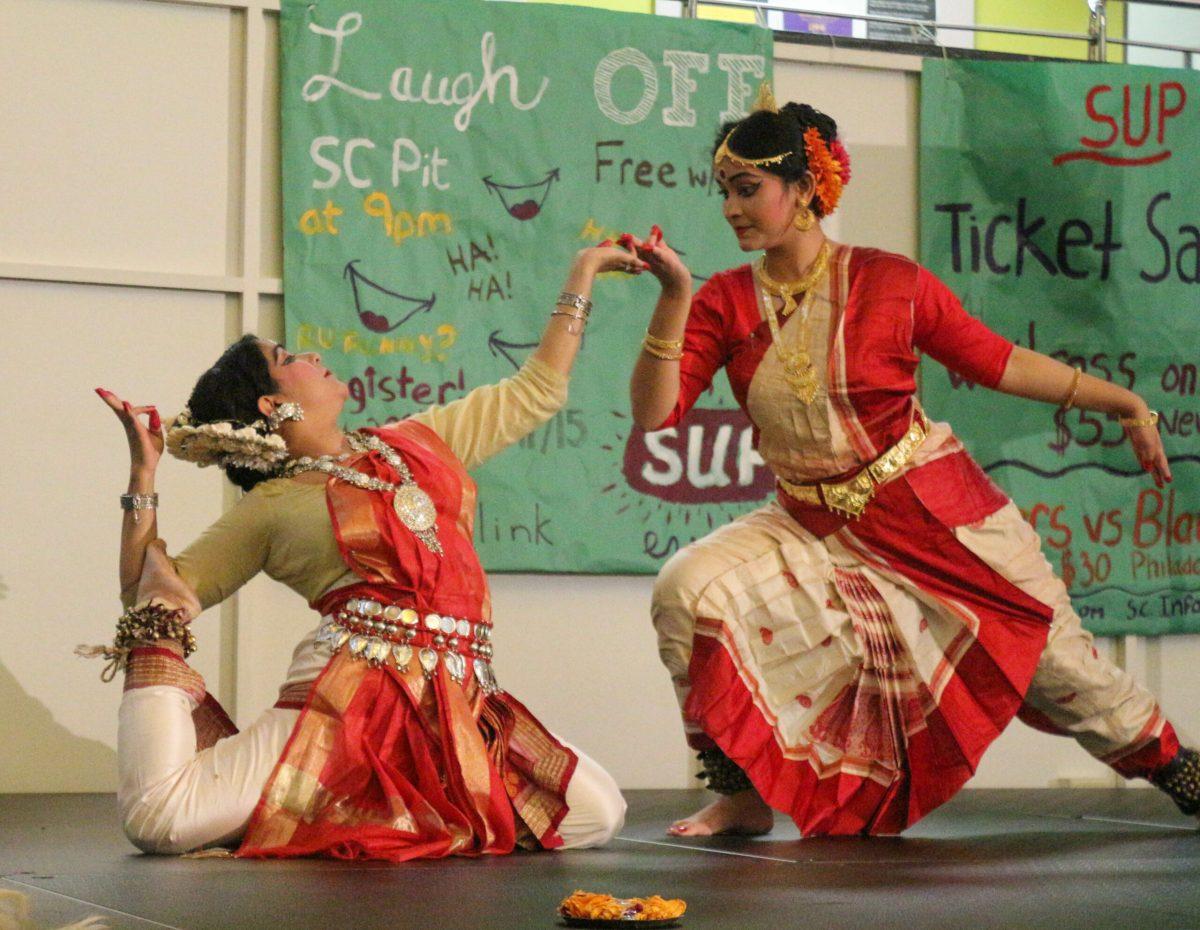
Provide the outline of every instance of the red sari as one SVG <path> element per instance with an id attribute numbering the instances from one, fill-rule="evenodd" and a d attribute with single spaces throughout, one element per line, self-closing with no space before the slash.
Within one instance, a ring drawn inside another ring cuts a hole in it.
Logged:
<path id="1" fill-rule="evenodd" d="M 390 664 L 370 665 L 343 648 L 334 655 L 312 687 L 291 736 L 253 814 L 238 855 L 252 857 L 324 856 L 404 861 L 416 858 L 509 853 L 517 846 L 553 848 L 563 843 L 556 830 L 567 810 L 564 796 L 577 759 L 513 696 L 481 686 L 470 661 L 462 683 L 452 680 L 443 661 L 428 676 L 415 661 L 403 672 Z M 375 432 L 403 457 L 417 483 L 435 500 L 441 556 L 436 555 L 397 519 L 389 496 L 331 479 L 327 486 L 327 504 L 342 557 L 362 583 L 332 591 L 313 606 L 323 615 L 334 615 L 352 598 L 368 598 L 490 625 L 490 595 L 472 540 L 476 487 L 456 457 L 434 432 L 416 423 L 404 422 Z M 379 455 L 369 451 L 346 461 L 362 473 L 398 484 L 399 478 Z"/>

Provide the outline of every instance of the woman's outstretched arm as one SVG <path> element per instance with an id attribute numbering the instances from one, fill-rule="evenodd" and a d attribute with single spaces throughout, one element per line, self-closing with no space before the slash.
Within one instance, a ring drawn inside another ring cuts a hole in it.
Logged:
<path id="1" fill-rule="evenodd" d="M 538 345 L 517 374 L 496 383 L 476 387 L 463 398 L 442 406 L 429 407 L 409 418 L 430 428 L 445 442 L 468 469 L 472 469 L 550 420 L 566 403 L 568 379 L 581 343 L 586 322 L 586 311 L 567 304 L 555 304 Z M 577 252 L 563 286 L 563 293 L 589 301 L 596 274 L 608 271 L 642 272 L 646 264 L 630 252 L 605 244 Z"/>
<path id="2" fill-rule="evenodd" d="M 1076 369 L 1041 353 L 1013 344 L 967 313 L 951 290 L 927 270 L 918 268 L 916 293 L 912 304 L 913 344 L 950 369 L 974 382 L 1011 395 L 1115 415 L 1134 422 L 1125 427 L 1137 460 L 1159 486 L 1171 479 L 1169 464 L 1156 425 L 1151 423 L 1150 409 L 1139 395 L 1115 384 L 1081 373 L 1076 382 Z"/>
<path id="3" fill-rule="evenodd" d="M 638 275 L 648 268 L 647 263 L 630 252 L 607 243 L 583 249 L 576 253 L 562 289 L 562 295 L 574 295 L 590 301 L 592 289 L 596 275 L 605 272 L 622 271 Z M 569 375 L 580 346 L 586 322 L 566 314 L 581 315 L 582 311 L 557 303 L 544 329 L 538 346 L 532 356 L 564 375 Z"/>
<path id="4" fill-rule="evenodd" d="M 1004 393 L 1040 401 L 1071 406 L 1141 422 L 1151 420 L 1151 412 L 1146 402 L 1137 394 L 1114 383 L 1084 373 L 1044 354 L 1015 345 L 996 389 Z M 1172 480 L 1168 460 L 1156 425 L 1126 426 L 1137 460 L 1153 477 L 1158 487 Z"/>
<path id="5" fill-rule="evenodd" d="M 96 392 L 117 417 L 125 431 L 130 453 L 130 469 L 127 493 L 140 496 L 153 495 L 155 490 L 155 474 L 164 446 L 160 416 L 154 406 L 133 406 L 103 388 L 97 388 Z M 147 509 L 126 510 L 123 515 L 120 540 L 119 579 L 123 599 L 132 595 L 140 578 L 148 545 L 157 539 L 156 510 L 152 507 Z"/>

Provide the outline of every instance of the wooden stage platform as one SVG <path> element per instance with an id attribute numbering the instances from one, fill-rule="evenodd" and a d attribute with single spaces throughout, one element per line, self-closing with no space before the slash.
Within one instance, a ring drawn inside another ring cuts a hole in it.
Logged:
<path id="1" fill-rule="evenodd" d="M 342 930 L 442 930 L 533 930 L 558 926 L 554 911 L 559 900 L 574 889 L 686 898 L 689 906 L 683 929 L 773 930 L 850 928 L 1068 930 L 1200 928 L 1200 833 L 1156 791 L 1114 790 L 967 790 L 900 838 L 801 839 L 789 821 L 767 838 L 676 841 L 663 835 L 665 823 L 694 809 L 703 795 L 685 791 L 630 791 L 628 823 L 618 839 L 602 850 L 390 865 L 313 860 L 280 862 L 154 857 L 139 855 L 120 833 L 112 795 L 0 795 L 0 887 L 28 894 L 39 927 L 54 927 L 95 913 L 111 928 Z"/>

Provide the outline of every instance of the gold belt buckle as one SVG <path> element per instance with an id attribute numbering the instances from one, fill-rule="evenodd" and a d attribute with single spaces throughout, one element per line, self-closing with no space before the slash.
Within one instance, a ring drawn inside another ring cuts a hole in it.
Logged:
<path id="1" fill-rule="evenodd" d="M 841 482 L 809 485 L 796 484 L 781 478 L 778 483 L 790 496 L 801 502 L 824 506 L 828 509 L 856 519 L 860 517 L 880 486 L 896 475 L 908 462 L 916 450 L 928 436 L 922 416 L 918 415 L 898 442 L 851 478 Z"/>
<path id="2" fill-rule="evenodd" d="M 874 495 L 877 486 L 869 468 L 862 469 L 857 475 L 847 481 L 830 484 L 823 483 L 819 485 L 822 498 L 827 508 L 853 518 L 859 518 Z"/>
<path id="3" fill-rule="evenodd" d="M 857 474 L 846 481 L 834 483 L 821 483 L 815 486 L 804 486 L 785 484 L 785 489 L 801 500 L 823 504 L 829 509 L 855 519 L 859 518 L 875 495 L 878 488 L 897 474 L 908 462 L 928 435 L 922 418 L 918 416 L 900 440 Z M 798 495 L 795 491 L 805 492 Z"/>

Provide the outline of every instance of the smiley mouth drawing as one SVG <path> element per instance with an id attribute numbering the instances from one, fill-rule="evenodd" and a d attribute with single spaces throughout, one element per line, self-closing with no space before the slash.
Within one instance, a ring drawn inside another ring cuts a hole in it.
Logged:
<path id="1" fill-rule="evenodd" d="M 389 289 L 363 275 L 355 266 L 360 260 L 356 259 L 348 262 L 344 270 L 344 276 L 350 280 L 356 312 L 362 325 L 372 332 L 381 334 L 393 331 L 419 313 L 429 313 L 436 301 L 436 294 L 432 294 L 427 298 L 410 297 Z M 398 320 L 393 323 L 390 319 L 399 314 Z"/>
<path id="2" fill-rule="evenodd" d="M 511 185 L 495 182 L 490 175 L 481 179 L 488 189 L 499 197 L 502 205 L 508 214 L 519 221 L 531 220 L 540 214 L 548 196 L 553 182 L 560 179 L 560 170 L 556 168 L 550 170 L 544 178 L 534 183 L 523 185 Z"/>

